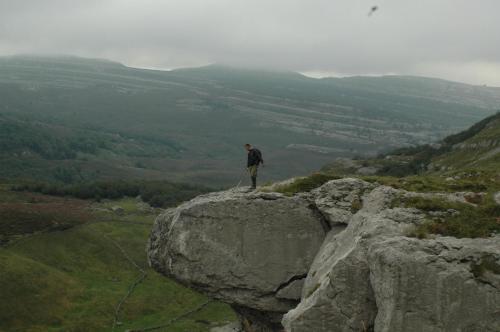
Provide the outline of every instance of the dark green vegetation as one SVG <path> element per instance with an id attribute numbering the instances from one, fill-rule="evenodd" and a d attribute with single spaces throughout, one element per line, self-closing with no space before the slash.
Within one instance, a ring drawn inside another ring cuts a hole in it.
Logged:
<path id="1" fill-rule="evenodd" d="M 425 212 L 428 220 L 418 226 L 408 235 L 420 238 L 425 238 L 431 234 L 439 234 L 445 236 L 452 236 L 460 238 L 468 237 L 466 238 L 488 237 L 494 234 L 500 233 L 500 206 L 494 202 L 491 196 L 485 197 L 477 195 L 468 199 L 474 201 L 475 205 L 457 202 L 453 202 L 440 198 L 427 198 L 417 197 L 402 199 L 398 199 L 392 204 L 396 206 L 411 207 L 419 209 Z"/>
<path id="2" fill-rule="evenodd" d="M 81 183 L 67 185 L 56 183 L 30 182 L 20 185 L 16 185 L 11 188 L 15 191 L 19 191 L 36 192 L 48 195 L 59 196 L 70 196 L 82 199 L 92 199 L 99 201 L 102 199 L 117 199 L 126 197 L 130 197 L 134 198 L 140 196 L 143 201 L 154 207 L 166 208 L 174 206 L 180 203 L 191 199 L 201 194 L 211 191 L 206 187 L 180 183 L 173 183 L 166 181 L 122 180 L 104 181 Z"/>
<path id="3" fill-rule="evenodd" d="M 341 79 L 311 79 L 296 73 L 268 72 L 213 66 L 167 72 L 129 68 L 114 62 L 67 57 L 19 57 L 0 57 L 0 156 L 2 163 L 0 178 L 31 178 L 68 183 L 116 179 L 143 179 L 201 183 L 214 186 L 233 185 L 238 182 L 245 156 L 241 145 L 249 141 L 263 149 L 268 166 L 262 174 L 267 180 L 280 179 L 315 170 L 335 157 L 374 154 L 398 147 L 431 142 L 464 128 L 492 113 L 500 99 L 500 89 L 472 86 L 439 80 L 413 77 L 385 77 L 379 78 L 357 77 Z"/>
<path id="4" fill-rule="evenodd" d="M 6 242 L 10 239 L 19 235 L 49 231 L 61 231 L 86 222 L 91 219 L 90 214 L 86 209 L 88 203 L 83 201 L 49 198 L 29 193 L 24 195 L 12 195 L 13 199 L 1 200 L 0 207 L 0 245 Z"/>
<path id="5" fill-rule="evenodd" d="M 361 176 L 361 178 L 369 182 L 382 184 L 405 190 L 419 192 L 446 192 L 469 191 L 476 192 L 500 190 L 500 177 L 497 171 L 463 171 L 457 170 L 449 173 L 437 174 L 433 172 L 428 172 L 424 174 L 400 177 L 384 176 Z"/>
<path id="6" fill-rule="evenodd" d="M 209 331 L 211 327 L 236 319 L 229 307 L 217 302 L 211 302 L 204 306 L 208 299 L 156 273 L 147 266 L 144 247 L 155 215 L 151 210 L 143 210 L 142 203 L 133 198 L 116 201 L 104 201 L 100 203 L 21 192 L 10 192 L 4 185 L 0 190 L 0 225 L 4 243 L 0 250 L 0 331 L 111 331 L 114 324 L 117 331 L 150 327 L 174 322 L 164 329 L 170 331 Z M 115 319 L 115 311 L 119 302 L 124 298 L 133 283 L 142 280 L 124 301 Z M 109 209 L 114 206 L 120 206 L 124 212 L 118 215 Z M 190 311 L 196 311 L 184 317 Z"/>
<path id="7" fill-rule="evenodd" d="M 418 192 L 467 192 L 478 193 L 466 196 L 468 203 L 451 202 L 440 198 L 413 198 L 394 202 L 394 206 L 404 206 L 417 208 L 428 213 L 428 220 L 413 231 L 411 235 L 424 239 L 430 234 L 438 234 L 459 237 L 486 237 L 500 232 L 500 205 L 494 202 L 493 194 L 500 191 L 500 112 L 479 122 L 463 132 L 447 137 L 439 144 L 434 146 L 428 145 L 396 150 L 391 153 L 370 159 L 340 160 L 323 168 L 322 172 L 295 181 L 278 189 L 282 192 L 289 194 L 310 190 L 323 184 L 327 179 L 342 176 L 352 176 L 361 178 L 367 181 L 391 186 L 395 188 Z M 369 168 L 376 175 L 362 175 L 361 170 Z"/>

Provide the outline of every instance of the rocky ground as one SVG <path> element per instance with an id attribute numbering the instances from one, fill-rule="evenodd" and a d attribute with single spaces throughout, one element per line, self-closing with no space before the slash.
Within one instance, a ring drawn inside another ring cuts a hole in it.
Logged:
<path id="1" fill-rule="evenodd" d="M 461 238 L 432 236 L 422 239 L 409 236 L 416 227 L 426 221 L 426 213 L 418 209 L 393 205 L 402 198 L 422 195 L 350 178 L 331 181 L 316 189 L 290 197 L 272 192 L 245 192 L 239 189 L 205 195 L 166 212 L 157 219 L 148 244 L 149 262 L 154 269 L 210 296 L 228 303 L 239 313 L 243 331 L 377 331 L 491 331 L 500 331 L 500 237 L 494 234 L 486 238 Z M 439 194 L 439 199 L 467 202 L 468 193 Z M 239 329 L 233 325 L 227 327 L 228 331 Z"/>

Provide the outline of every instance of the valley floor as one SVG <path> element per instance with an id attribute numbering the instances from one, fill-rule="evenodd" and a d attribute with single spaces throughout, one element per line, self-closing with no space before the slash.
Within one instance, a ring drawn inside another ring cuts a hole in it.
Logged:
<path id="1" fill-rule="evenodd" d="M 35 194 L 10 192 L 4 186 L 0 191 L 0 232 L 3 243 L 0 250 L 0 331 L 114 331 L 137 330 L 157 326 L 167 326 L 169 331 L 208 331 L 213 327 L 235 320 L 234 312 L 226 305 L 213 301 L 158 274 L 147 266 L 145 244 L 157 211 L 151 209 L 135 199 L 127 199 L 97 203 L 72 199 L 57 198 Z"/>

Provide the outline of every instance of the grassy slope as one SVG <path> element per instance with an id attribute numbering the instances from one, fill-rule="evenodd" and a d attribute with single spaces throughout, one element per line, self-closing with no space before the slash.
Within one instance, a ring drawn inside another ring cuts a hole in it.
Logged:
<path id="1" fill-rule="evenodd" d="M 382 181 L 393 186 L 414 191 L 500 191 L 500 112 L 481 121 L 464 131 L 447 137 L 437 147 L 423 146 L 398 150 L 383 156 L 375 158 L 344 161 L 337 161 L 324 167 L 322 171 L 327 174 L 360 176 L 357 170 L 361 167 L 372 167 L 379 170 L 376 175 L 363 177 L 371 181 Z"/>
<path id="2" fill-rule="evenodd" d="M 119 205 L 125 209 L 125 214 L 120 216 L 110 212 L 93 212 L 91 218 L 84 224 L 62 231 L 44 232 L 18 238 L 0 249 L 0 298 L 7 300 L 0 301 L 0 330 L 45 331 L 51 330 L 78 331 L 110 331 L 113 323 L 115 307 L 131 285 L 142 274 L 124 256 L 114 243 L 120 245 L 133 260 L 146 271 L 147 277 L 135 290 L 122 307 L 119 317 L 120 324 L 115 331 L 161 325 L 195 308 L 206 301 L 205 297 L 162 276 L 147 267 L 144 247 L 154 218 L 154 214 L 138 212 L 135 200 L 128 199 L 117 202 L 101 203 L 100 208 Z M 235 319 L 230 307 L 214 301 L 199 312 L 181 320 L 169 327 L 168 331 L 208 331 L 210 326 Z M 19 193 L 11 193 L 2 188 L 0 196 L 3 202 L 20 202 L 33 201 L 32 197 L 25 197 Z M 46 205 L 52 199 L 44 196 L 45 202 L 27 204 Z"/>
<path id="3" fill-rule="evenodd" d="M 467 186 L 477 185 L 477 189 L 471 191 L 480 191 L 492 193 L 500 190 L 500 112 L 495 115 L 488 118 L 484 126 L 476 133 L 466 138 L 462 141 L 454 144 L 452 150 L 441 155 L 434 157 L 430 164 L 432 168 L 426 172 L 425 176 L 443 179 L 447 182 L 449 186 L 460 186 L 462 183 L 467 190 Z"/>
<path id="4" fill-rule="evenodd" d="M 393 202 L 393 206 L 398 207 L 402 206 L 416 208 L 422 211 L 426 215 L 426 220 L 410 231 L 408 235 L 420 238 L 425 238 L 432 234 L 439 234 L 445 236 L 476 238 L 485 237 L 500 233 L 500 205 L 496 204 L 491 196 L 484 196 L 475 194 L 465 196 L 468 203 L 452 202 L 445 199 L 434 197 L 435 198 L 428 197 L 398 198 Z"/>
<path id="5" fill-rule="evenodd" d="M 495 171 L 499 172 L 500 158 L 500 112 L 495 116 L 491 117 L 485 127 L 476 134 L 462 142 L 457 144 L 457 148 L 441 156 L 434 158 L 433 163 L 436 167 L 445 167 L 450 170 L 471 169 L 490 171 Z"/>
<path id="6" fill-rule="evenodd" d="M 324 168 L 323 171 L 278 187 L 278 191 L 287 194 L 293 194 L 303 191 L 307 191 L 341 175 L 359 177 L 365 180 L 415 192 L 473 192 L 464 198 L 474 204 L 451 203 L 436 197 L 421 198 L 399 201 L 395 206 L 416 207 L 428 214 L 427 222 L 417 226 L 411 235 L 423 238 L 433 234 L 460 237 L 485 237 L 500 233 L 500 207 L 493 199 L 494 194 L 500 191 L 500 112 L 478 123 L 467 130 L 445 138 L 439 149 L 427 146 L 414 148 L 398 152 L 386 159 L 386 157 L 335 163 Z M 384 172 L 401 169 L 415 170 L 419 173 L 399 177 L 383 175 L 361 176 L 355 170 L 361 167 L 377 167 Z M 421 169 L 407 168 L 416 161 L 423 164 Z M 439 218 L 427 212 L 440 212 Z M 449 213 L 450 209 L 459 213 Z"/>

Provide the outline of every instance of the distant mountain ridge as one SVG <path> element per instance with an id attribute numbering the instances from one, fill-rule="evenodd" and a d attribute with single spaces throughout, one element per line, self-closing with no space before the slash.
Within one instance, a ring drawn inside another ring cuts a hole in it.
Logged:
<path id="1" fill-rule="evenodd" d="M 79 168 L 83 178 L 110 177 L 127 174 L 135 178 L 165 178 L 219 185 L 236 183 L 245 157 L 240 145 L 248 142 L 256 144 L 265 152 L 269 166 L 263 174 L 268 181 L 310 172 L 337 157 L 351 157 L 357 155 L 375 155 L 398 147 L 429 143 L 461 130 L 500 109 L 500 89 L 469 85 L 436 79 L 400 76 L 313 79 L 297 73 L 235 68 L 217 65 L 169 71 L 161 71 L 132 68 L 107 60 L 64 57 L 13 56 L 0 58 L 0 116 L 32 128 L 33 123 L 43 124 L 43 129 L 52 128 L 68 142 L 80 141 L 82 137 L 108 142 L 89 152 L 78 150 L 68 154 L 73 157 L 49 161 L 29 145 L 30 139 L 18 141 L 20 150 L 14 153 L 0 152 L 3 163 L 8 166 L 0 177 L 26 177 L 46 175 L 56 166 Z M 0 144 L 10 144 L 10 136 Z"/>

